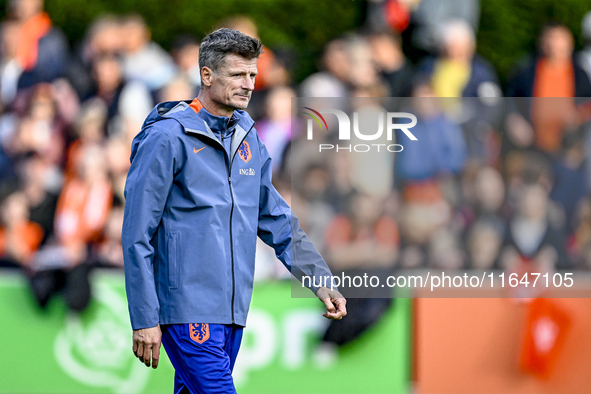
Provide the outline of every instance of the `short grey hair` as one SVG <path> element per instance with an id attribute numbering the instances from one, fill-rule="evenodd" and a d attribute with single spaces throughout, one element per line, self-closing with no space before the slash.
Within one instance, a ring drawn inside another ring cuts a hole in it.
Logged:
<path id="1" fill-rule="evenodd" d="M 473 28 L 466 20 L 457 18 L 448 20 L 439 25 L 438 33 L 439 35 L 441 49 L 443 49 L 453 41 L 459 39 L 465 39 L 469 41 L 471 46 L 475 48 L 476 42 L 476 36 Z"/>
<path id="2" fill-rule="evenodd" d="M 233 53 L 249 59 L 258 58 L 262 52 L 262 44 L 260 40 L 246 35 L 237 30 L 226 28 L 220 28 L 206 36 L 201 42 L 199 56 L 199 68 L 208 67 L 216 73 L 222 65 L 227 54 Z"/>

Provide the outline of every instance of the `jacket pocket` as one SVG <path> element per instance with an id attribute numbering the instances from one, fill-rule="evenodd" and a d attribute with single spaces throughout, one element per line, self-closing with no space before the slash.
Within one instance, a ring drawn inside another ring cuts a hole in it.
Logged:
<path id="1" fill-rule="evenodd" d="M 173 232 L 169 233 L 168 240 L 168 280 L 170 289 L 176 289 L 178 286 L 179 275 L 178 254 L 178 243 L 179 233 Z"/>

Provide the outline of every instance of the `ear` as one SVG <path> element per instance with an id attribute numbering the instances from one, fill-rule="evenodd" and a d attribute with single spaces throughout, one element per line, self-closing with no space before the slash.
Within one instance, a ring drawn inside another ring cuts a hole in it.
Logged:
<path id="1" fill-rule="evenodd" d="M 213 73 L 213 71 L 209 68 L 205 66 L 201 68 L 201 76 L 202 84 L 205 86 L 210 87 L 212 83 Z"/>

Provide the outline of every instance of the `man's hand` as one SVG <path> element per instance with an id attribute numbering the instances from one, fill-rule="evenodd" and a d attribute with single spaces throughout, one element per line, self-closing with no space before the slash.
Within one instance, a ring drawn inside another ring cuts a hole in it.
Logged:
<path id="1" fill-rule="evenodd" d="M 153 368 L 156 369 L 158 365 L 160 352 L 161 340 L 162 334 L 159 324 L 157 326 L 150 328 L 135 330 L 133 332 L 133 351 L 136 357 L 137 357 L 149 368 L 151 363 Z"/>
<path id="2" fill-rule="evenodd" d="M 317 290 L 316 295 L 326 306 L 326 312 L 322 315 L 328 319 L 335 319 L 339 320 L 343 318 L 347 314 L 346 307 L 346 299 L 336 290 L 332 290 L 326 287 L 322 287 Z"/>

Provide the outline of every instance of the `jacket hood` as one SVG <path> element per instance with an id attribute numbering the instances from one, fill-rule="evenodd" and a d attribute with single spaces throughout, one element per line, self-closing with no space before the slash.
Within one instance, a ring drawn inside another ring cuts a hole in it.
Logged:
<path id="1" fill-rule="evenodd" d="M 143 128 L 159 120 L 167 118 L 172 118 L 176 120 L 183 126 L 185 130 L 201 131 L 206 132 L 207 128 L 214 129 L 225 128 L 224 124 L 229 119 L 226 117 L 212 115 L 203 108 L 197 113 L 189 106 L 192 101 L 167 101 L 159 104 L 155 106 L 146 119 L 142 127 Z M 254 122 L 247 112 L 240 110 L 234 110 L 231 120 L 235 120 L 243 129 L 250 129 L 254 124 Z M 206 121 L 207 126 L 203 125 Z"/>
<path id="2" fill-rule="evenodd" d="M 156 105 L 149 114 L 143 123 L 141 132 L 134 139 L 132 145 L 132 151 L 130 160 L 133 161 L 140 143 L 145 137 L 147 132 L 146 127 L 162 120 L 169 119 L 175 120 L 182 126 L 184 133 L 205 135 L 217 141 L 212 130 L 220 131 L 224 130 L 228 124 L 228 118 L 226 117 L 212 115 L 203 108 L 197 114 L 190 106 L 191 100 L 187 101 L 173 101 L 163 102 Z M 247 112 L 240 110 L 235 110 L 229 123 L 239 131 L 239 134 L 245 134 L 254 126 L 254 122 Z"/>

